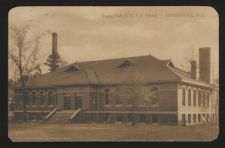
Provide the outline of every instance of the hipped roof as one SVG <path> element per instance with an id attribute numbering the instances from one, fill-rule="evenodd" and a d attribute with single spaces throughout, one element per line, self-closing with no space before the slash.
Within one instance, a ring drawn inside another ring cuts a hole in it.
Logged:
<path id="1" fill-rule="evenodd" d="M 156 82 L 185 82 L 206 87 L 210 87 L 212 86 L 208 83 L 200 80 L 196 80 L 192 79 L 190 73 L 184 71 L 174 66 L 174 65 L 171 60 L 160 60 L 157 58 L 150 55 L 145 56 L 127 57 L 125 58 L 111 59 L 95 61 L 79 62 L 74 63 L 61 68 L 55 71 L 40 75 L 40 76 L 32 80 L 27 83 L 27 87 L 41 87 L 63 85 L 69 85 L 92 84 L 100 84 L 104 85 L 111 84 L 123 84 L 135 82 L 145 82 L 149 83 Z M 80 67 L 76 70 L 68 71 L 72 66 Z M 126 66 L 120 66 L 125 62 L 133 64 L 124 64 Z M 173 64 L 168 64 L 168 62 L 172 63 Z"/>

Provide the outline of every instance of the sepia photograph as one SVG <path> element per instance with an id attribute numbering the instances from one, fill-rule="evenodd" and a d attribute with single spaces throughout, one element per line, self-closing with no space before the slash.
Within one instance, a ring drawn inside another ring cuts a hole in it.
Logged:
<path id="1" fill-rule="evenodd" d="M 217 12 L 213 7 L 205 6 L 19 6 L 11 9 L 8 14 L 8 137 L 13 142 L 120 142 L 175 142 L 180 141 L 191 142 L 195 141 L 204 142 L 210 142 L 217 139 L 219 134 L 219 17 Z"/>

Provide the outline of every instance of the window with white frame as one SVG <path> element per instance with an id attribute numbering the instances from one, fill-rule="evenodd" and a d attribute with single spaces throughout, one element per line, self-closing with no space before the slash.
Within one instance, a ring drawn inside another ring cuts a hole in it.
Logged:
<path id="1" fill-rule="evenodd" d="M 193 106 L 196 106 L 197 102 L 196 95 L 196 91 L 194 89 L 193 96 Z"/>
<path id="2" fill-rule="evenodd" d="M 201 107 L 201 91 L 198 91 L 198 107 Z"/>
<path id="3" fill-rule="evenodd" d="M 183 88 L 182 91 L 182 105 L 185 106 L 186 96 L 185 88 Z"/>
<path id="4" fill-rule="evenodd" d="M 191 95 L 191 91 L 192 90 L 188 89 L 188 106 L 191 106 L 191 98 L 192 100 Z"/>

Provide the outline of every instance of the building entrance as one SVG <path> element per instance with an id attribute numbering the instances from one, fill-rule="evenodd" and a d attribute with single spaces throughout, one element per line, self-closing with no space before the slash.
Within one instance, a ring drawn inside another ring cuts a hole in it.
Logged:
<path id="1" fill-rule="evenodd" d="M 69 96 L 65 96 L 64 99 L 64 110 L 70 110 L 71 108 L 71 97 Z"/>

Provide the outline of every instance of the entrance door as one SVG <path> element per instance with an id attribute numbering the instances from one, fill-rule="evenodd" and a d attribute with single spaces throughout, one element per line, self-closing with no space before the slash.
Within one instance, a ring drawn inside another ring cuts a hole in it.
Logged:
<path id="1" fill-rule="evenodd" d="M 82 96 L 75 96 L 75 102 L 74 109 L 77 109 L 82 107 Z"/>
<path id="2" fill-rule="evenodd" d="M 65 96 L 64 99 L 64 110 L 70 110 L 71 108 L 71 97 L 69 96 Z"/>

